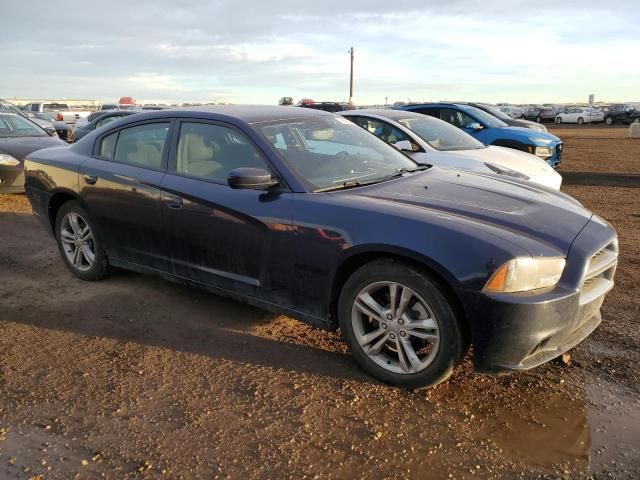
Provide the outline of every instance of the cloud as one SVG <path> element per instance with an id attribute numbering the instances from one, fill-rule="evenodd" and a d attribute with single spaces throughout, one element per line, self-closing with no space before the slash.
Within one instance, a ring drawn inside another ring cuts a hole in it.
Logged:
<path id="1" fill-rule="evenodd" d="M 419 1 L 341 0 L 203 1 L 177 3 L 168 0 L 91 2 L 68 0 L 63 10 L 50 2 L 23 0 L 2 5 L 0 97 L 90 97 L 110 101 L 125 95 L 144 100 L 201 101 L 224 97 L 240 103 L 275 103 L 280 96 L 343 100 L 348 96 L 348 47 L 356 46 L 355 100 L 360 103 L 380 103 L 385 100 L 463 98 L 493 101 L 555 101 L 584 99 L 590 93 L 612 100 L 640 100 L 638 88 L 640 39 L 635 33 L 640 22 L 637 0 L 604 3 L 590 0 L 571 2 L 450 0 L 433 4 Z M 25 31 L 24 25 L 38 25 Z"/>

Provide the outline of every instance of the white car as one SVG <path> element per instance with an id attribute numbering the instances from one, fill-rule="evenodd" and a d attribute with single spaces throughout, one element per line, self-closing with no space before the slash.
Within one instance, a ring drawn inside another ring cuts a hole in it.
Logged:
<path id="1" fill-rule="evenodd" d="M 556 115 L 555 122 L 559 124 L 564 123 L 578 123 L 576 124 L 604 122 L 604 112 L 597 109 L 586 107 L 580 107 L 578 108 L 567 108 L 561 111 Z"/>
<path id="2" fill-rule="evenodd" d="M 341 111 L 338 114 L 348 119 L 404 152 L 419 164 L 429 164 L 444 167 L 465 169 L 492 174 L 498 174 L 533 182 L 559 191 L 563 178 L 546 162 L 534 155 L 510 148 L 495 146 L 486 146 L 465 132 L 439 119 L 417 113 L 400 110 L 374 109 Z"/>
<path id="3" fill-rule="evenodd" d="M 499 109 L 501 111 L 510 117 L 516 119 L 522 119 L 525 115 L 525 111 L 523 108 L 514 106 L 500 106 Z"/>

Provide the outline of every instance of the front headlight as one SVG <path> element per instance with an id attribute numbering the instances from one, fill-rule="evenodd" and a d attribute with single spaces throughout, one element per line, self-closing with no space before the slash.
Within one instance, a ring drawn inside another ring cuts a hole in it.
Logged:
<path id="1" fill-rule="evenodd" d="M 553 156 L 553 151 L 551 147 L 543 146 L 537 146 L 536 148 L 535 146 L 534 154 L 539 157 L 545 159 L 547 159 Z"/>
<path id="2" fill-rule="evenodd" d="M 10 155 L 6 154 L 0 154 L 0 165 L 9 166 L 16 166 L 20 164 L 20 163 L 17 159 Z"/>
<path id="3" fill-rule="evenodd" d="M 499 166 L 489 163 L 484 163 L 489 169 L 498 174 L 505 175 L 513 177 L 524 180 L 529 180 L 530 177 L 522 173 L 508 168 L 503 166 Z"/>
<path id="4" fill-rule="evenodd" d="M 559 281 L 567 261 L 562 257 L 521 257 L 510 260 L 504 264 L 495 271 L 485 286 L 483 291 L 488 292 L 497 292 L 508 293 L 528 291 L 553 286 Z"/>

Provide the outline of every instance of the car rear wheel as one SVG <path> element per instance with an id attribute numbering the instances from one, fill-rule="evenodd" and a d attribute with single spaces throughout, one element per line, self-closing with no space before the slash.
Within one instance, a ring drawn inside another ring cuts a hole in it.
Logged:
<path id="1" fill-rule="evenodd" d="M 543 122 L 542 121 L 542 118 L 539 116 L 536 117 L 536 122 L 539 123 Z"/>
<path id="2" fill-rule="evenodd" d="M 81 279 L 91 281 L 103 278 L 109 273 L 109 265 L 107 257 L 103 250 L 101 241 L 97 236 L 94 224 L 86 210 L 77 201 L 70 201 L 63 205 L 57 213 L 55 227 L 55 234 L 62 257 L 66 265 L 73 274 Z"/>
<path id="3" fill-rule="evenodd" d="M 580 116 L 577 120 L 577 123 L 580 125 L 582 125 L 584 122 L 583 118 L 581 117 Z"/>
<path id="4" fill-rule="evenodd" d="M 347 281 L 340 296 L 339 309 L 339 321 L 343 337 L 357 363 L 372 376 L 387 383 L 411 389 L 432 386 L 447 379 L 461 360 L 467 349 L 463 333 L 453 308 L 446 296 L 429 276 L 415 268 L 392 260 L 382 260 L 369 263 L 357 270 Z"/>
<path id="5" fill-rule="evenodd" d="M 634 118 L 632 123 L 640 123 L 640 117 L 635 117 L 637 118 Z"/>

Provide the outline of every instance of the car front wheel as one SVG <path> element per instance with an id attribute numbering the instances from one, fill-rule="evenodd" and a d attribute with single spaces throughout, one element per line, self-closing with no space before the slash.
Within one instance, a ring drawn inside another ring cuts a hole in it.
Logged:
<path id="1" fill-rule="evenodd" d="M 556 123 L 558 124 L 562 124 L 562 118 L 560 117 L 556 117 Z"/>
<path id="2" fill-rule="evenodd" d="M 612 125 L 613 123 L 613 119 L 610 117 L 608 117 L 605 119 L 605 123 L 608 125 Z"/>
<path id="3" fill-rule="evenodd" d="M 56 239 L 65 264 L 74 275 L 84 280 L 92 281 L 105 277 L 109 272 L 108 260 L 103 250 L 94 225 L 87 211 L 77 201 L 70 201 L 61 207 L 56 217 L 55 230 Z"/>
<path id="4" fill-rule="evenodd" d="M 447 297 L 435 282 L 425 273 L 408 265 L 392 260 L 382 260 L 369 263 L 357 270 L 347 281 L 340 296 L 339 311 L 339 321 L 343 337 L 357 363 L 372 376 L 387 383 L 411 389 L 432 386 L 443 381 L 449 377 L 466 352 L 465 338 L 453 308 Z"/>

